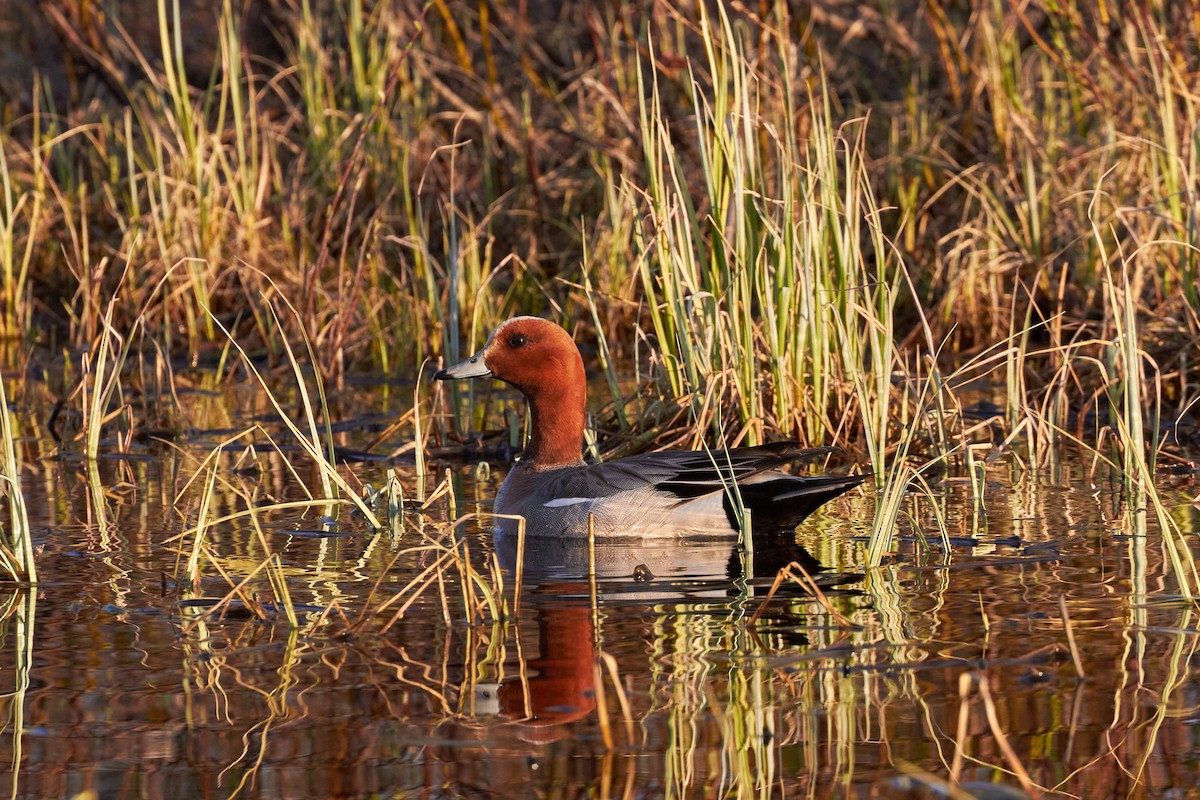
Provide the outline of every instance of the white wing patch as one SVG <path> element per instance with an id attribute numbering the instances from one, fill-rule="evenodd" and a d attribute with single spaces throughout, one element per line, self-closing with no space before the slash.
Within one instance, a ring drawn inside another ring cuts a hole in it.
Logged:
<path id="1" fill-rule="evenodd" d="M 548 501 L 543 504 L 545 508 L 556 508 L 570 506 L 585 503 L 589 503 L 594 498 L 578 497 L 570 497 L 568 498 L 558 498 Z"/>

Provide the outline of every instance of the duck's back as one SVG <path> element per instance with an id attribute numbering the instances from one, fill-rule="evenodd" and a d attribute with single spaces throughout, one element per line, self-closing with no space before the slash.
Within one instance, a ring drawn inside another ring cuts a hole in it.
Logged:
<path id="1" fill-rule="evenodd" d="M 721 451 L 670 451 L 638 455 L 606 463 L 542 469 L 518 465 L 508 475 L 496 498 L 495 511 L 500 514 L 524 516 L 530 536 L 587 536 L 590 516 L 597 537 L 730 537 L 738 534 L 740 513 L 733 489 L 735 482 L 742 506 L 751 510 L 753 530 L 774 532 L 793 528 L 819 506 L 862 482 L 865 476 L 806 477 L 775 471 L 780 465 L 824 451 L 803 450 L 789 443 Z"/>

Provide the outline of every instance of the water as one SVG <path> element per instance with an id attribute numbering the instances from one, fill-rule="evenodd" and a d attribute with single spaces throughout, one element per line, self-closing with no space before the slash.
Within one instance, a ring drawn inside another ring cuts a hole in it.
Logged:
<path id="1" fill-rule="evenodd" d="M 1077 797 L 1196 797 L 1200 688 L 1195 679 L 1196 611 L 1175 594 L 1158 532 L 1121 511 L 1118 487 L 1067 463 L 1054 473 L 1030 474 L 992 466 L 984 514 L 974 513 L 965 484 L 951 480 L 914 506 L 892 563 L 868 575 L 861 561 L 874 500 L 858 491 L 829 505 L 803 525 L 796 540 L 824 569 L 805 562 L 822 591 L 819 599 L 789 579 L 766 601 L 777 568 L 805 554 L 799 547 L 759 548 L 752 564 L 730 545 L 602 551 L 589 581 L 586 552 L 534 553 L 515 608 L 515 579 L 484 523 L 448 530 L 444 497 L 394 531 L 373 534 L 346 509 L 287 509 L 209 525 L 195 592 L 184 581 L 195 535 L 177 539 L 201 518 L 210 450 L 264 410 L 262 401 L 204 395 L 204 418 L 229 429 L 195 434 L 175 448 L 148 441 L 137 458 L 85 462 L 42 458 L 47 443 L 28 439 L 25 493 L 41 551 L 37 595 L 0 587 L 1 762 L 0 795 L 27 798 L 287 797 L 937 797 L 952 770 L 976 797 L 1023 797 L 1021 770 L 1033 786 Z M 317 480 L 302 455 L 257 449 L 257 473 L 239 445 L 226 447 L 206 512 L 211 521 L 255 505 L 302 500 Z M 486 509 L 504 470 L 439 463 L 453 472 L 460 513 Z M 1195 481 L 1184 476 L 1163 487 L 1164 495 L 1184 529 L 1196 530 Z M 264 563 L 272 553 L 299 616 L 299 629 L 288 627 Z M 385 467 L 360 463 L 342 474 L 381 486 Z M 341 445 L 360 447 L 383 421 L 339 433 Z M 344 399 L 344 409 L 386 408 L 386 398 L 373 393 Z M 499 583 L 508 614 L 489 611 L 488 591 Z M 952 535 L 948 553 L 934 534 L 941 515 Z M 400 470 L 407 495 L 416 495 L 416 475 Z"/>

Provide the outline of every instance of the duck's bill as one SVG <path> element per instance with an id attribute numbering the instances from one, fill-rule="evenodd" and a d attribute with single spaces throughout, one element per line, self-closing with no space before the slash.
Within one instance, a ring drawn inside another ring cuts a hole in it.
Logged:
<path id="1" fill-rule="evenodd" d="M 487 367 L 482 353 L 478 353 L 473 356 L 453 366 L 439 371 L 433 376 L 434 380 L 441 380 L 464 379 L 491 376 L 491 370 Z"/>

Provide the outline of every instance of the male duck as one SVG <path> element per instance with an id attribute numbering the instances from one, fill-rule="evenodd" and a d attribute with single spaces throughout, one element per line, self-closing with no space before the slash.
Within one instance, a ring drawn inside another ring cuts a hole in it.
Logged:
<path id="1" fill-rule="evenodd" d="M 750 509 L 754 532 L 790 530 L 822 504 L 861 483 L 866 475 L 803 477 L 777 471 L 779 467 L 815 453 L 790 442 L 712 451 L 667 451 L 642 454 L 600 464 L 587 464 L 581 458 L 586 408 L 586 376 L 580 351 L 565 330 L 545 319 L 520 315 L 496 327 L 481 352 L 434 375 L 436 381 L 490 376 L 513 385 L 527 398 L 532 416 L 531 435 L 521 460 L 508 474 L 495 499 L 495 513 L 524 516 L 530 536 L 587 536 L 590 514 L 597 536 L 680 536 L 729 537 L 738 533 L 738 515 L 732 489 L 735 484 L 743 506 Z"/>

